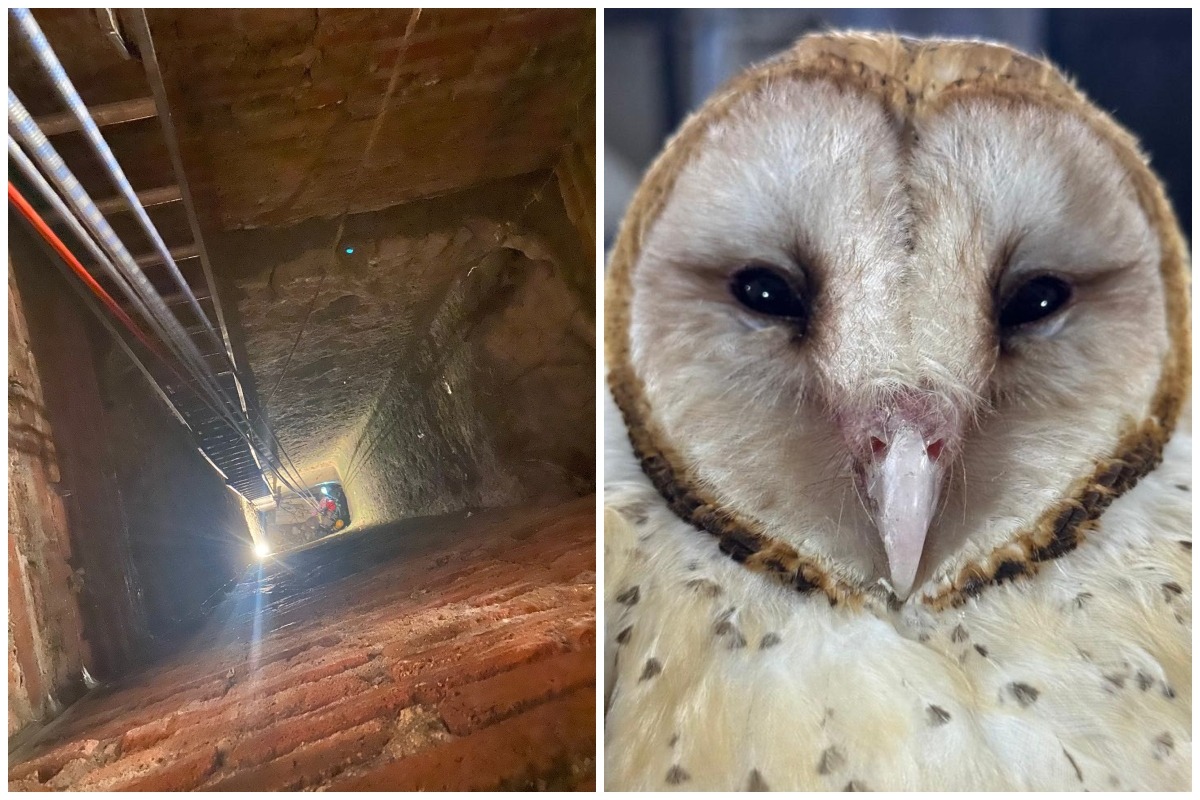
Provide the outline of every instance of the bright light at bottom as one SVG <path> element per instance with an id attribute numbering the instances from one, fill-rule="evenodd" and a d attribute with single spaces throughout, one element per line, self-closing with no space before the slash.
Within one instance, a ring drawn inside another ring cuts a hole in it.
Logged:
<path id="1" fill-rule="evenodd" d="M 254 547 L 255 553 L 259 559 L 266 558 L 270 553 L 270 549 L 266 542 L 260 541 L 256 542 Z"/>

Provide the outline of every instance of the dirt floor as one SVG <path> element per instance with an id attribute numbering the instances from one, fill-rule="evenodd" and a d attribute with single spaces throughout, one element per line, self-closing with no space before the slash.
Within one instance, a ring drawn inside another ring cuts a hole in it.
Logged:
<path id="1" fill-rule="evenodd" d="M 132 790 L 373 790 L 594 789 L 595 715 L 595 592 L 594 497 L 552 509 L 503 510 L 420 519 L 341 537 L 250 570 L 194 636 L 176 653 L 116 686 L 96 689 L 10 756 L 9 789 Z"/>

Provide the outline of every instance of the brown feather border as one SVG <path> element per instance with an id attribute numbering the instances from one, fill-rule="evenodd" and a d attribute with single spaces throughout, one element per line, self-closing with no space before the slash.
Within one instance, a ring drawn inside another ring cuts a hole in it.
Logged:
<path id="1" fill-rule="evenodd" d="M 1075 482 L 1067 496 L 1043 512 L 1035 524 L 981 561 L 964 566 L 946 588 L 921 600 L 935 609 L 959 606 L 988 586 L 1034 574 L 1041 563 L 1061 557 L 1076 547 L 1108 506 L 1160 463 L 1163 449 L 1173 430 L 1190 385 L 1189 279 L 1186 249 L 1173 212 L 1133 138 L 1093 105 L 1052 66 L 999 45 L 924 43 L 893 37 L 860 37 L 835 34 L 806 37 L 781 56 L 734 78 L 685 122 L 647 173 L 628 209 L 610 259 L 606 288 L 606 357 L 610 387 L 624 418 L 634 452 L 652 483 L 680 518 L 718 538 L 720 549 L 737 561 L 803 593 L 821 592 L 832 602 L 859 606 L 880 595 L 876 587 L 861 587 L 837 576 L 829 565 L 767 535 L 758 524 L 722 507 L 689 476 L 654 420 L 630 358 L 629 323 L 633 271 L 646 234 L 659 215 L 678 178 L 710 126 L 724 119 L 743 95 L 775 81 L 823 80 L 877 97 L 899 120 L 935 112 L 963 98 L 984 96 L 1005 101 L 1045 105 L 1076 116 L 1111 147 L 1131 179 L 1143 209 L 1159 237 L 1170 345 L 1148 418 L 1130 426 L 1111 455 Z M 942 48 L 971 48 L 971 75 L 948 84 L 919 84 L 926 57 Z M 875 65 L 887 61 L 905 68 L 903 80 L 883 73 Z"/>

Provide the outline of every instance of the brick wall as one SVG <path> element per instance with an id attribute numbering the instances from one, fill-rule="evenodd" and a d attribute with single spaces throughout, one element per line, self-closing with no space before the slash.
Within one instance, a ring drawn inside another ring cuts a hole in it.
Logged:
<path id="1" fill-rule="evenodd" d="M 98 679 L 118 677 L 191 622 L 207 600 L 241 570 L 250 551 L 242 502 L 202 458 L 189 434 L 164 407 L 75 294 L 43 248 L 19 222 L 10 228 L 10 546 L 10 724 L 10 732 L 57 709 L 50 696 L 66 701 L 82 690 L 82 667 Z"/>
<path id="2" fill-rule="evenodd" d="M 60 494 L 61 478 L 54 442 L 54 433 L 46 412 L 41 380 L 29 350 L 29 334 L 22 302 L 13 279 L 10 262 L 9 297 L 9 491 L 8 533 L 9 711 L 8 730 L 10 736 L 34 720 L 47 717 L 58 711 L 59 703 L 77 693 L 83 664 L 89 660 L 88 648 L 82 637 L 82 619 L 73 586 L 72 553 L 65 508 Z"/>
<path id="3" fill-rule="evenodd" d="M 229 229 L 288 224 L 306 219 L 372 211 L 486 182 L 552 168 L 576 121 L 575 106 L 594 84 L 595 11 L 591 9 L 422 9 L 407 37 L 413 9 L 197 10 L 153 10 L 149 18 L 180 129 L 184 159 L 203 220 L 211 227 Z"/>

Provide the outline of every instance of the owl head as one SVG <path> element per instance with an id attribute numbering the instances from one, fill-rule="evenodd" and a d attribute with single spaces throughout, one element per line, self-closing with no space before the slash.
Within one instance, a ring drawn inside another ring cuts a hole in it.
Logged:
<path id="1" fill-rule="evenodd" d="M 1110 502 L 1156 465 L 1189 391 L 1187 252 L 1171 209 L 1134 140 L 1049 65 L 1004 47 L 980 42 L 916 41 L 889 36 L 823 35 L 803 39 L 789 52 L 736 78 L 687 121 L 646 175 L 624 221 L 610 261 L 606 325 L 609 383 L 643 467 L 674 512 L 717 539 L 725 554 L 804 591 L 822 591 L 835 601 L 859 597 L 955 604 L 996 582 L 1021 578 L 1080 544 Z"/>

